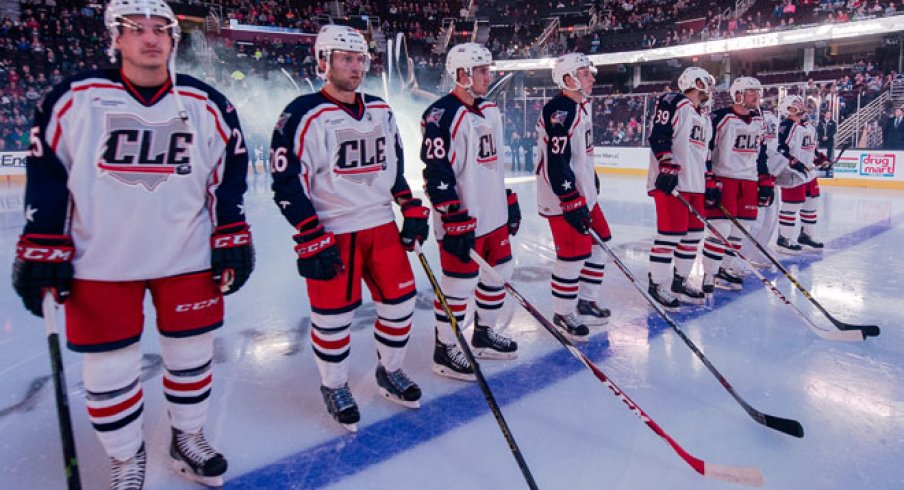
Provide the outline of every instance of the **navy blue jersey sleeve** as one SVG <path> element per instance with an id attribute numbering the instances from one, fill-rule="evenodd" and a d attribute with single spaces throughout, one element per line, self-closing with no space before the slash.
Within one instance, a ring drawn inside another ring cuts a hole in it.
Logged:
<path id="1" fill-rule="evenodd" d="M 711 116 L 712 128 L 712 132 L 709 143 L 709 147 L 708 158 L 706 162 L 706 167 L 708 172 L 711 172 L 713 167 L 712 158 L 717 140 L 720 130 L 720 125 L 725 118 L 729 114 L 730 108 L 724 108 L 713 112 Z"/>
<path id="2" fill-rule="evenodd" d="M 214 191 L 215 201 L 214 214 L 215 226 L 220 226 L 245 221 L 244 210 L 244 195 L 247 190 L 248 152 L 244 137 L 235 107 L 220 93 L 211 88 L 210 99 L 217 107 L 225 123 L 228 138 L 222 158 L 223 173 L 221 181 Z"/>
<path id="3" fill-rule="evenodd" d="M 653 124 L 649 140 L 651 150 L 658 161 L 671 159 L 672 143 L 674 133 L 673 122 L 675 118 L 678 103 L 681 97 L 673 93 L 662 94 L 657 101 L 654 109 Z"/>
<path id="4" fill-rule="evenodd" d="M 572 156 L 571 131 L 577 116 L 577 104 L 563 95 L 552 100 L 544 107 L 541 115 L 546 141 L 546 151 L 545 157 L 547 168 L 547 173 L 553 192 L 561 198 L 572 198 L 576 190 L 576 179 L 571 164 Z"/>
<path id="5" fill-rule="evenodd" d="M 307 193 L 306 182 L 308 176 L 301 163 L 294 140 L 301 119 L 309 108 L 310 104 L 305 102 L 305 97 L 299 97 L 287 106 L 278 119 L 272 134 L 270 158 L 273 182 L 271 187 L 274 193 L 274 200 L 283 215 L 294 228 L 299 229 L 316 220 L 317 216 L 312 203 Z"/>
<path id="6" fill-rule="evenodd" d="M 447 96 L 433 104 L 424 112 L 421 122 L 423 137 L 419 156 L 426 166 L 423 172 L 426 192 L 434 208 L 443 213 L 453 207 L 460 207 L 460 201 L 456 189 L 456 178 L 450 153 L 452 152 L 452 125 L 458 110 L 453 104 L 443 104 L 450 99 Z"/>
<path id="7" fill-rule="evenodd" d="M 790 147 L 788 142 L 794 123 L 791 119 L 785 119 L 779 124 L 778 135 L 778 140 L 777 151 L 783 156 L 789 160 L 789 161 L 793 159 L 790 153 Z"/>
<path id="8" fill-rule="evenodd" d="M 70 198 L 68 187 L 68 170 L 56 153 L 59 149 L 48 143 L 54 140 L 58 141 L 63 129 L 60 125 L 59 115 L 54 113 L 54 106 L 62 99 L 68 96 L 70 84 L 64 82 L 56 87 L 35 110 L 34 125 L 30 131 L 30 143 L 29 152 L 26 158 L 25 214 L 26 222 L 22 234 L 47 234 L 58 235 L 67 233 Z M 55 135 L 47 135 L 52 119 Z"/>

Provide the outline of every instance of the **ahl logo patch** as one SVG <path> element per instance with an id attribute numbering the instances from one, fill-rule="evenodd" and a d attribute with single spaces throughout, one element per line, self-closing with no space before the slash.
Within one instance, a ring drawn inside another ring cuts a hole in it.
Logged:
<path id="1" fill-rule="evenodd" d="M 194 139 L 194 134 L 187 130 L 184 123 L 177 117 L 163 123 L 150 123 L 133 114 L 108 114 L 105 121 L 106 135 L 97 164 L 101 174 L 110 176 L 127 184 L 144 186 L 147 190 L 152 191 L 172 175 L 187 175 L 192 172 L 191 155 Z"/>

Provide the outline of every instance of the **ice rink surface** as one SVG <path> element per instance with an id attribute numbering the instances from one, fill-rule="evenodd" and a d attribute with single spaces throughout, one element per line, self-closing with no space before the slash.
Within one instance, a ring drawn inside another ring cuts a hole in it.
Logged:
<path id="1" fill-rule="evenodd" d="M 855 344 L 824 341 L 751 275 L 740 292 L 717 291 L 714 306 L 683 309 L 672 317 L 747 402 L 762 412 L 801 421 L 806 435 L 800 440 L 756 424 L 614 266 L 608 264 L 601 301 L 614 312 L 607 326 L 592 328 L 592 339 L 579 348 L 687 451 L 708 463 L 759 467 L 768 489 L 904 489 L 904 257 L 904 192 L 824 187 L 818 237 L 827 242 L 825 251 L 781 259 L 802 284 L 836 317 L 854 323 L 876 323 L 883 334 Z M 357 435 L 348 434 L 325 413 L 309 342 L 310 310 L 302 281 L 295 270 L 290 227 L 278 212 L 264 175 L 250 177 L 245 209 L 254 234 L 258 267 L 243 290 L 227 298 L 226 326 L 216 332 L 213 402 L 206 430 L 211 442 L 229 458 L 226 488 L 443 489 L 521 489 L 526 484 L 477 385 L 441 378 L 431 372 L 433 341 L 432 291 L 416 257 L 410 256 L 420 294 L 405 369 L 424 391 L 421 409 L 411 411 L 380 398 L 374 380 L 373 304 L 366 299 L 353 324 L 350 385 L 363 414 Z M 482 361 L 482 368 L 540 489 L 726 489 L 740 486 L 700 476 L 510 298 L 506 307 L 513 316 L 507 331 L 521 345 L 517 361 Z M 22 184 L 0 184 L 0 421 L 0 489 L 64 489 L 61 453 L 43 324 L 25 311 L 9 282 L 16 240 L 23 222 Z M 603 175 L 601 204 L 613 230 L 612 248 L 645 284 L 649 248 L 654 232 L 654 209 L 641 178 Z M 547 223 L 537 215 L 532 177 L 511 179 L 526 218 L 513 242 L 516 270 L 512 284 L 551 318 L 549 281 L 554 251 Z M 168 470 L 169 430 L 160 386 L 162 366 L 152 309 L 147 303 L 144 343 L 145 429 L 149 458 L 148 489 L 197 488 Z M 64 357 L 84 488 L 105 488 L 110 465 L 86 418 L 79 356 L 67 351 Z M 832 327 L 780 273 L 767 273 L 777 286 L 821 326 Z M 437 247 L 432 238 L 424 247 L 430 262 L 438 273 Z"/>

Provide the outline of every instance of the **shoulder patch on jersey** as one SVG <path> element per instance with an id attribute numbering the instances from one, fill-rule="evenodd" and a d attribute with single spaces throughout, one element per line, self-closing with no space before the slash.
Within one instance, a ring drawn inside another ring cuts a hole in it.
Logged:
<path id="1" fill-rule="evenodd" d="M 291 116 L 290 112 L 282 112 L 278 118 L 274 128 L 282 134 L 284 130 L 286 124 Z"/>
<path id="2" fill-rule="evenodd" d="M 425 117 L 425 123 L 430 124 L 436 124 L 438 127 L 440 121 L 442 117 L 445 112 L 444 108 L 434 107 L 430 109 Z"/>
<path id="3" fill-rule="evenodd" d="M 563 125 L 568 116 L 568 112 L 560 110 L 556 110 L 550 117 L 550 123 L 553 125 Z"/>

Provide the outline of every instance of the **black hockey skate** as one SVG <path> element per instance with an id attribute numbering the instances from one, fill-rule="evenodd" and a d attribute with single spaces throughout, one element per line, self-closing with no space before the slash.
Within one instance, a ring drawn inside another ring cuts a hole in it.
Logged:
<path id="1" fill-rule="evenodd" d="M 789 255 L 796 255 L 801 252 L 802 248 L 799 244 L 791 242 L 790 239 L 780 235 L 777 240 L 777 245 L 776 249 L 780 252 Z"/>
<path id="2" fill-rule="evenodd" d="M 743 288 L 743 278 L 733 274 L 724 268 L 720 268 L 715 277 L 715 286 L 721 289 L 737 291 Z"/>
<path id="3" fill-rule="evenodd" d="M 473 368 L 458 346 L 457 344 L 445 345 L 436 338 L 433 360 L 433 370 L 436 374 L 450 378 L 466 381 L 476 381 L 476 376 Z"/>
<path id="4" fill-rule="evenodd" d="M 111 475 L 110 490 L 142 490 L 144 485 L 147 461 L 147 459 L 144 442 L 142 443 L 136 455 L 126 460 L 119 460 L 111 458 L 112 464 Z"/>
<path id="5" fill-rule="evenodd" d="M 517 342 L 494 331 L 490 327 L 478 325 L 475 320 L 475 324 L 471 339 L 472 350 L 475 356 L 482 359 L 508 360 L 517 358 Z"/>
<path id="6" fill-rule="evenodd" d="M 329 388 L 325 386 L 321 386 L 321 392 L 328 411 L 337 422 L 350 432 L 357 432 L 357 423 L 360 419 L 358 407 L 352 395 L 347 383 L 337 388 Z"/>
<path id="7" fill-rule="evenodd" d="M 377 368 L 375 374 L 380 393 L 387 399 L 394 402 L 409 408 L 420 408 L 419 400 L 422 394 L 419 386 L 415 383 L 400 369 L 389 373 L 381 363 Z"/>
<path id="8" fill-rule="evenodd" d="M 817 241 L 807 234 L 803 232 L 801 232 L 797 241 L 798 241 L 799 246 L 806 246 L 818 251 L 821 251 L 824 247 L 824 243 Z"/>
<path id="9" fill-rule="evenodd" d="M 223 455 L 211 448 L 204 435 L 203 430 L 196 433 L 183 432 L 173 427 L 170 451 L 173 469 L 178 473 L 189 479 L 210 487 L 221 487 L 223 483 L 223 475 L 226 471 L 228 466 L 227 461 Z"/>
<path id="10" fill-rule="evenodd" d="M 572 341 L 581 342 L 586 342 L 589 337 L 589 331 L 588 327 L 579 321 L 573 313 L 571 313 L 564 315 L 554 314 L 553 319 L 553 324 L 559 329 L 561 333 Z"/>
<path id="11" fill-rule="evenodd" d="M 665 309 L 671 311 L 678 311 L 680 307 L 680 301 L 665 286 L 655 283 L 651 274 L 648 274 L 648 278 L 649 282 L 648 287 L 648 292 L 651 297 Z"/>
<path id="12" fill-rule="evenodd" d="M 704 304 L 705 300 L 705 295 L 703 291 L 695 288 L 689 283 L 688 279 L 675 274 L 672 281 L 671 290 L 680 302 L 697 305 Z"/>
<path id="13" fill-rule="evenodd" d="M 577 313 L 585 318 L 588 324 L 597 325 L 605 325 L 608 321 L 608 317 L 611 317 L 611 312 L 608 308 L 600 307 L 596 302 L 591 300 L 579 299 L 577 305 Z"/>

